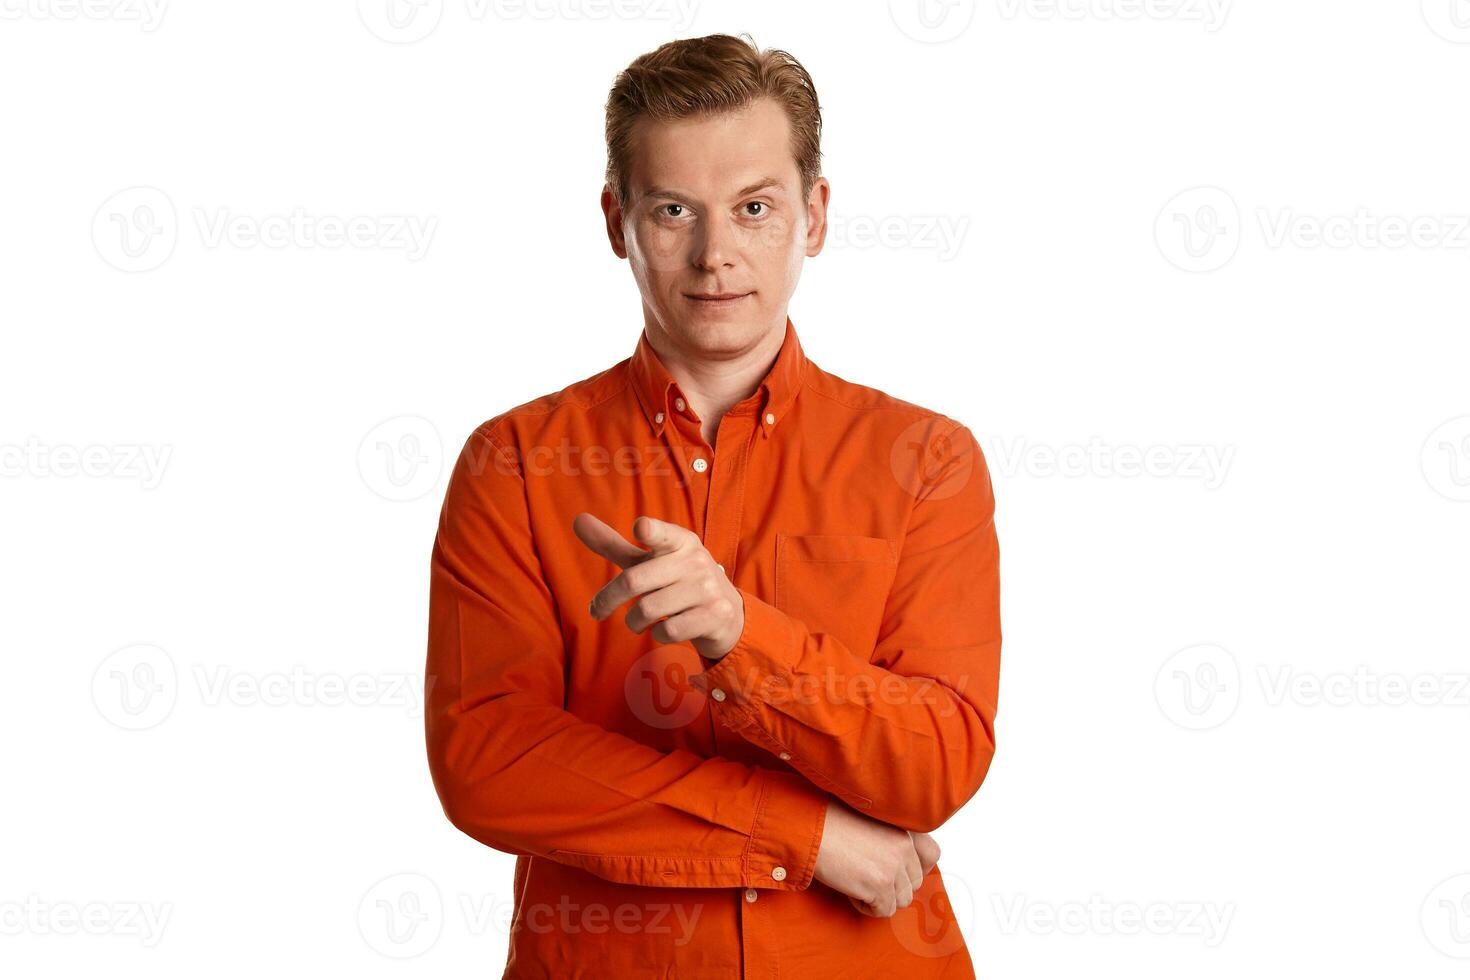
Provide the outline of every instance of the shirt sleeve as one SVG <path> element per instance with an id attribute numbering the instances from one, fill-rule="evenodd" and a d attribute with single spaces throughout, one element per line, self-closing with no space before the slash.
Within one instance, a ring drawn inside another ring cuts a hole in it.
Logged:
<path id="1" fill-rule="evenodd" d="M 797 891 L 811 884 L 829 796 L 797 774 L 678 751 L 665 752 L 583 720 L 565 710 L 565 652 L 555 599 L 545 581 L 530 524 L 523 478 L 515 458 L 494 436 L 491 420 L 471 435 L 451 474 L 432 552 L 425 721 L 429 768 L 448 819 L 468 836 L 505 853 L 541 856 L 623 883 L 670 887 L 753 887 Z"/>
<path id="2" fill-rule="evenodd" d="M 979 446 L 969 429 L 951 421 L 953 427 L 942 435 L 965 477 L 935 483 L 916 494 L 874 650 L 851 650 L 832 633 L 813 632 L 802 622 L 741 588 L 746 624 L 733 649 L 690 679 L 691 685 L 711 695 L 717 718 L 747 739 L 786 759 L 812 782 L 867 815 L 903 829 L 928 832 L 940 826 L 978 791 L 994 756 L 1000 648 L 998 552 L 991 481 Z"/>

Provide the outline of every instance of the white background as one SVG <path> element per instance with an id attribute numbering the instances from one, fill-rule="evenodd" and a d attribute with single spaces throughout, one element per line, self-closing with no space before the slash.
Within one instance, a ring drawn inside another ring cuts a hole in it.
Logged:
<path id="1" fill-rule="evenodd" d="M 825 369 L 959 418 L 982 439 L 998 496 L 1006 636 L 995 765 L 977 797 L 939 832 L 944 872 L 982 977 L 1463 976 L 1470 953 L 1467 596 L 1470 545 L 1469 194 L 1470 2 L 1110 0 L 817 3 L 532 2 L 529 8 L 434 0 L 396 29 L 379 3 L 0 0 L 3 354 L 0 369 L 0 571 L 4 637 L 0 970 L 11 976 L 498 976 L 504 962 L 513 860 L 460 835 L 443 816 L 427 775 L 420 713 L 429 551 L 449 461 L 479 421 L 628 357 L 642 325 L 635 286 L 602 232 L 603 100 L 619 68 L 671 37 L 744 31 L 803 60 L 822 95 L 834 229 L 790 307 L 808 354 Z M 331 225 L 352 221 L 361 239 L 335 245 Z"/>

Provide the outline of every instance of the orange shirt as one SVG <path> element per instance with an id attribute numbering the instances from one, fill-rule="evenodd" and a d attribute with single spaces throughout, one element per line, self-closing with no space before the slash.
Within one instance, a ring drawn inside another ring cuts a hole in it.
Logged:
<path id="1" fill-rule="evenodd" d="M 974 971 L 936 866 L 909 906 L 890 918 L 869 917 L 812 876 L 830 796 L 895 827 L 924 831 L 936 829 L 977 791 L 993 758 L 1000 647 L 998 557 L 990 476 L 973 433 L 950 418 L 827 373 L 805 357 L 790 319 L 779 355 L 759 388 L 720 419 L 713 448 L 675 381 L 641 334 L 633 355 L 603 372 L 492 418 L 474 430 L 453 468 L 432 553 L 425 731 L 433 780 L 449 820 L 471 838 L 517 857 L 508 977 L 904 977 L 970 977 Z M 624 625 L 631 602 L 600 622 L 591 619 L 587 602 L 621 570 L 583 545 L 570 525 L 584 509 L 633 539 L 632 523 L 644 514 L 693 529 L 742 594 L 745 620 L 740 641 L 719 661 L 705 660 L 688 642 L 664 646 Z"/>

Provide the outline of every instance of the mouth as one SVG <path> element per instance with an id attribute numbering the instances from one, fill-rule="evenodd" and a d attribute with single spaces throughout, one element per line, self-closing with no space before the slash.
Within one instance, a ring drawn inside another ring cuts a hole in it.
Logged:
<path id="1" fill-rule="evenodd" d="M 718 309 L 736 306 L 747 297 L 753 295 L 753 291 L 744 293 L 717 293 L 683 294 L 690 300 L 702 308 L 711 309 Z"/>

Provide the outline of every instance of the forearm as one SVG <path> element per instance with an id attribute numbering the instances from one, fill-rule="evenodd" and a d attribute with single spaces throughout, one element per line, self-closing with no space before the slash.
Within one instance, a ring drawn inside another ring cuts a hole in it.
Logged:
<path id="1" fill-rule="evenodd" d="M 932 831 L 975 794 L 987 773 L 995 750 L 994 703 L 985 696 L 983 677 L 998 660 L 1000 642 L 943 650 L 943 659 L 957 671 L 926 676 L 899 673 L 859 657 L 831 633 L 812 633 L 799 621 L 746 592 L 747 629 L 733 650 L 690 681 L 712 697 L 713 710 L 721 722 L 789 763 L 810 780 L 871 817 L 908 830 Z M 933 662 L 939 651 L 925 651 Z"/>
<path id="2" fill-rule="evenodd" d="M 509 853 L 527 853 L 574 865 L 611 880 L 652 886 L 806 888 L 812 879 L 828 795 L 794 774 L 676 750 L 667 753 L 580 719 L 535 692 L 541 688 L 533 661 L 505 652 L 517 632 L 502 610 L 456 582 L 436 552 L 431 598 L 427 736 L 431 774 L 447 815 L 455 826 L 482 843 Z M 481 672 L 472 665 L 487 662 L 491 649 L 500 668 Z"/>

